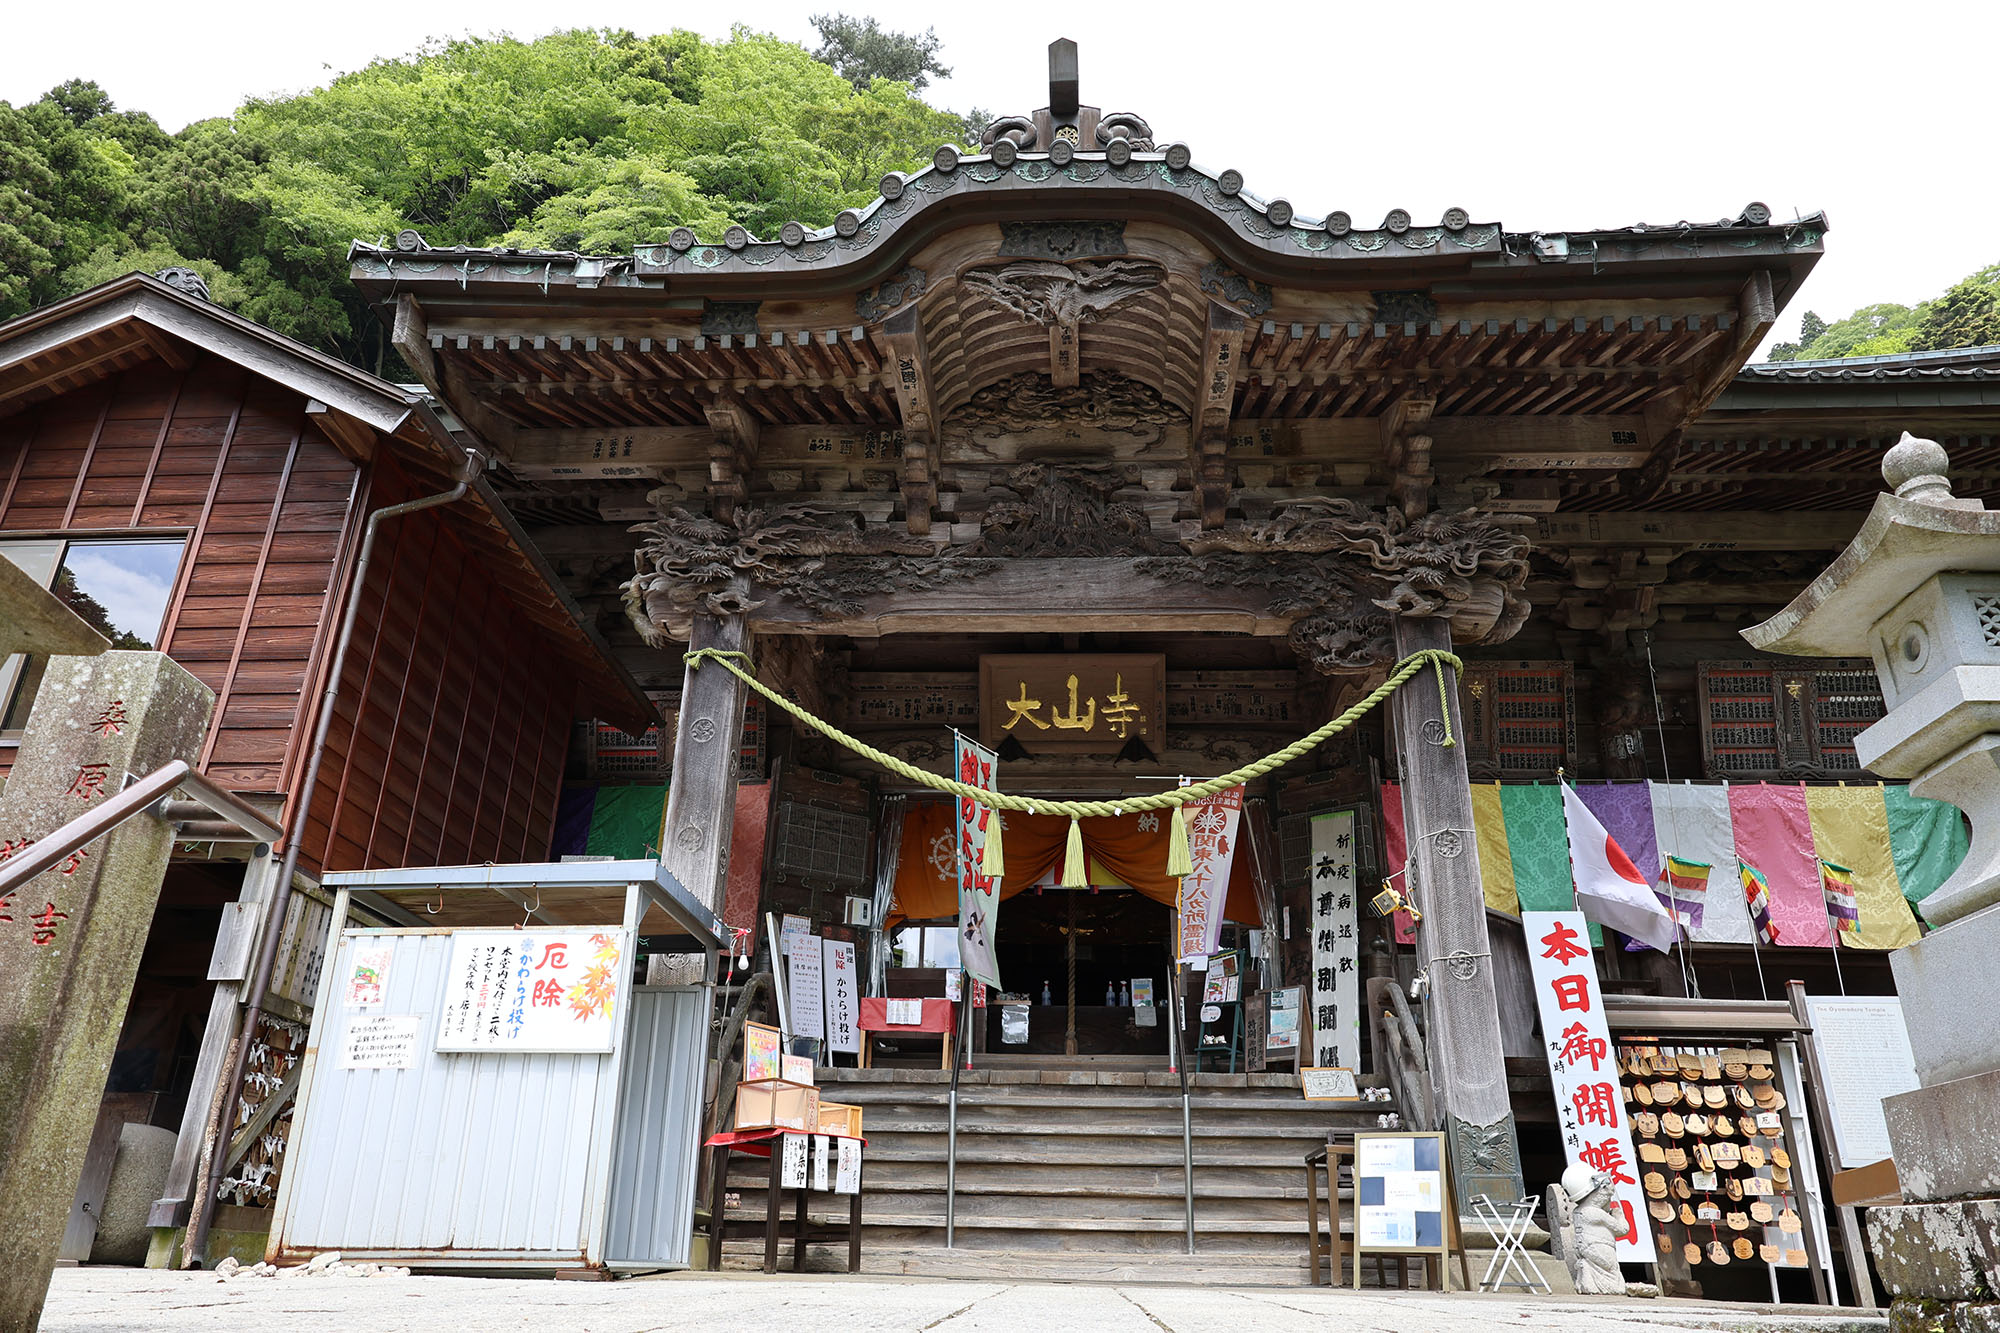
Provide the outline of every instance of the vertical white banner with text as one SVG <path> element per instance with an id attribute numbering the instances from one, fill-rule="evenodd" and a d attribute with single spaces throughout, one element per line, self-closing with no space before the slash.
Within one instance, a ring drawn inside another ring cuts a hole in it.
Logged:
<path id="1" fill-rule="evenodd" d="M 827 1049 L 833 1052 L 860 1053 L 860 1031 L 858 1027 L 858 983 L 856 967 L 856 947 L 853 942 L 828 939 L 823 942 L 823 982 L 825 998 Z"/>
<path id="2" fill-rule="evenodd" d="M 796 942 L 787 960 L 787 979 L 789 994 L 788 1015 L 792 1025 L 792 1035 L 822 1039 L 826 1034 L 823 989 L 823 959 L 819 939 L 808 937 L 807 941 Z"/>
<path id="3" fill-rule="evenodd" d="M 981 865 L 990 820 L 998 818 L 996 813 L 968 797 L 957 802 L 957 866 L 959 882 L 959 950 L 962 967 L 975 979 L 998 988 L 1000 982 L 993 942 L 997 926 L 1000 880 L 982 874 Z M 960 782 L 985 790 L 996 790 L 996 754 L 961 735 L 955 738 L 955 771 Z"/>
<path id="4" fill-rule="evenodd" d="M 1218 949 L 1245 790 L 1238 785 L 1184 806 L 1182 813 L 1188 835 L 1191 870 L 1181 881 L 1177 905 L 1179 913 L 1179 946 L 1176 957 L 1182 962 L 1205 957 Z"/>
<path id="5" fill-rule="evenodd" d="M 1568 1162 L 1611 1175 L 1616 1187 L 1616 1203 L 1630 1229 L 1616 1247 L 1620 1262 L 1654 1263 L 1657 1259 L 1618 1078 L 1616 1051 L 1611 1044 L 1602 1003 L 1601 984 L 1583 913 L 1522 911 L 1522 921 L 1562 1139 Z"/>
<path id="6" fill-rule="evenodd" d="M 1306 1064 L 1360 1071 L 1360 1057 L 1357 896 L 1356 891 L 1356 814 L 1350 809 L 1317 814 L 1310 819 L 1310 878 L 1312 1026 L 1313 1046 Z"/>

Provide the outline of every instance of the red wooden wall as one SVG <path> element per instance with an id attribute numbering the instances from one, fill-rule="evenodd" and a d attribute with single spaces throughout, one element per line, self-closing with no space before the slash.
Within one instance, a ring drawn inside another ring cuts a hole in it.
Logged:
<path id="1" fill-rule="evenodd" d="M 382 448 L 366 467 L 343 454 L 310 420 L 303 397 L 217 357 L 202 354 L 186 373 L 153 362 L 0 421 L 0 537 L 70 534 L 186 537 L 187 544 L 160 646 L 217 692 L 217 708 L 202 760 L 208 772 L 234 791 L 289 796 L 300 782 L 319 698 L 366 509 L 418 494 Z M 302 861 L 313 870 L 540 858 L 547 850 L 575 685 L 540 631 L 510 612 L 510 599 L 453 536 L 451 519 L 434 510 L 384 524 L 349 658 Z M 12 762 L 13 748 L 0 745 L 0 775 Z"/>

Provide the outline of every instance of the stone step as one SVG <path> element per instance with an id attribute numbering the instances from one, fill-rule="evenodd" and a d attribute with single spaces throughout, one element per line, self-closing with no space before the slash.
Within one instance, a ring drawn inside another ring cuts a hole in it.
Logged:
<path id="1" fill-rule="evenodd" d="M 1113 1253 L 1075 1250 L 1059 1253 L 998 1249 L 947 1249 L 941 1245 L 863 1246 L 862 1272 L 874 1275 L 969 1279 L 1007 1279 L 1135 1285 L 1152 1283 L 1261 1286 L 1303 1285 L 1307 1277 L 1304 1263 L 1279 1256 L 1187 1254 L 1183 1251 Z M 762 1264 L 762 1245 L 732 1240 L 725 1248 L 724 1268 L 755 1269 Z M 809 1246 L 807 1268 L 814 1272 L 844 1272 L 847 1259 L 844 1247 Z M 781 1251 L 781 1266 L 789 1271 L 791 1250 Z"/>
<path id="2" fill-rule="evenodd" d="M 955 1181 L 959 1193 L 1009 1194 L 1059 1198 L 1085 1198 L 1101 1195 L 1182 1197 L 1184 1173 L 1180 1164 L 1114 1167 L 1097 1163 L 977 1163 L 960 1160 Z M 1196 1197 L 1227 1198 L 1271 1198 L 1301 1201 L 1306 1197 L 1302 1172 L 1293 1167 L 1225 1168 L 1198 1163 L 1194 1172 Z M 943 1193 L 947 1185 L 944 1162 L 883 1160 L 870 1155 L 865 1176 L 866 1189 Z M 759 1188 L 768 1178 L 760 1163 L 733 1169 L 730 1188 Z M 1343 1186 L 1341 1198 L 1351 1193 Z"/>

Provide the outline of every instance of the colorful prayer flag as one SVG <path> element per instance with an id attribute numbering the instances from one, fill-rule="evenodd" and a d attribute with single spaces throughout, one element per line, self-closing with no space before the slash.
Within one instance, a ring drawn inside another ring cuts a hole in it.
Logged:
<path id="1" fill-rule="evenodd" d="M 1828 914 L 1840 934 L 1858 935 L 1860 929 L 1858 899 L 1849 868 L 1821 859 L 1820 864 L 1823 890 Z"/>
<path id="2" fill-rule="evenodd" d="M 1775 945 L 1779 943 L 1779 929 L 1772 920 L 1770 911 L 1771 901 L 1768 881 L 1763 873 L 1739 859 L 1739 867 L 1747 905 L 1754 926 L 1764 937 L 1766 941 Z"/>
<path id="3" fill-rule="evenodd" d="M 1703 922 L 1705 898 L 1712 865 L 1670 855 L 1665 858 L 1662 880 L 1666 892 L 1662 896 L 1666 905 L 1683 927 L 1691 931 L 1700 928 Z"/>

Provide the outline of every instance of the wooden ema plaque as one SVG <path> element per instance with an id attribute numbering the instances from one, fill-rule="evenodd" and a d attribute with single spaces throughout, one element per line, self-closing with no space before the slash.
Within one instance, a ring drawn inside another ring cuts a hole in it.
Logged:
<path id="1" fill-rule="evenodd" d="M 1361 1260 L 1364 1255 L 1427 1257 L 1433 1290 L 1446 1290 L 1444 1265 L 1451 1250 L 1463 1251 L 1458 1233 L 1443 1131 L 1357 1133 L 1352 1167 L 1354 1184 L 1353 1285 L 1358 1291 L 1361 1283 Z"/>

